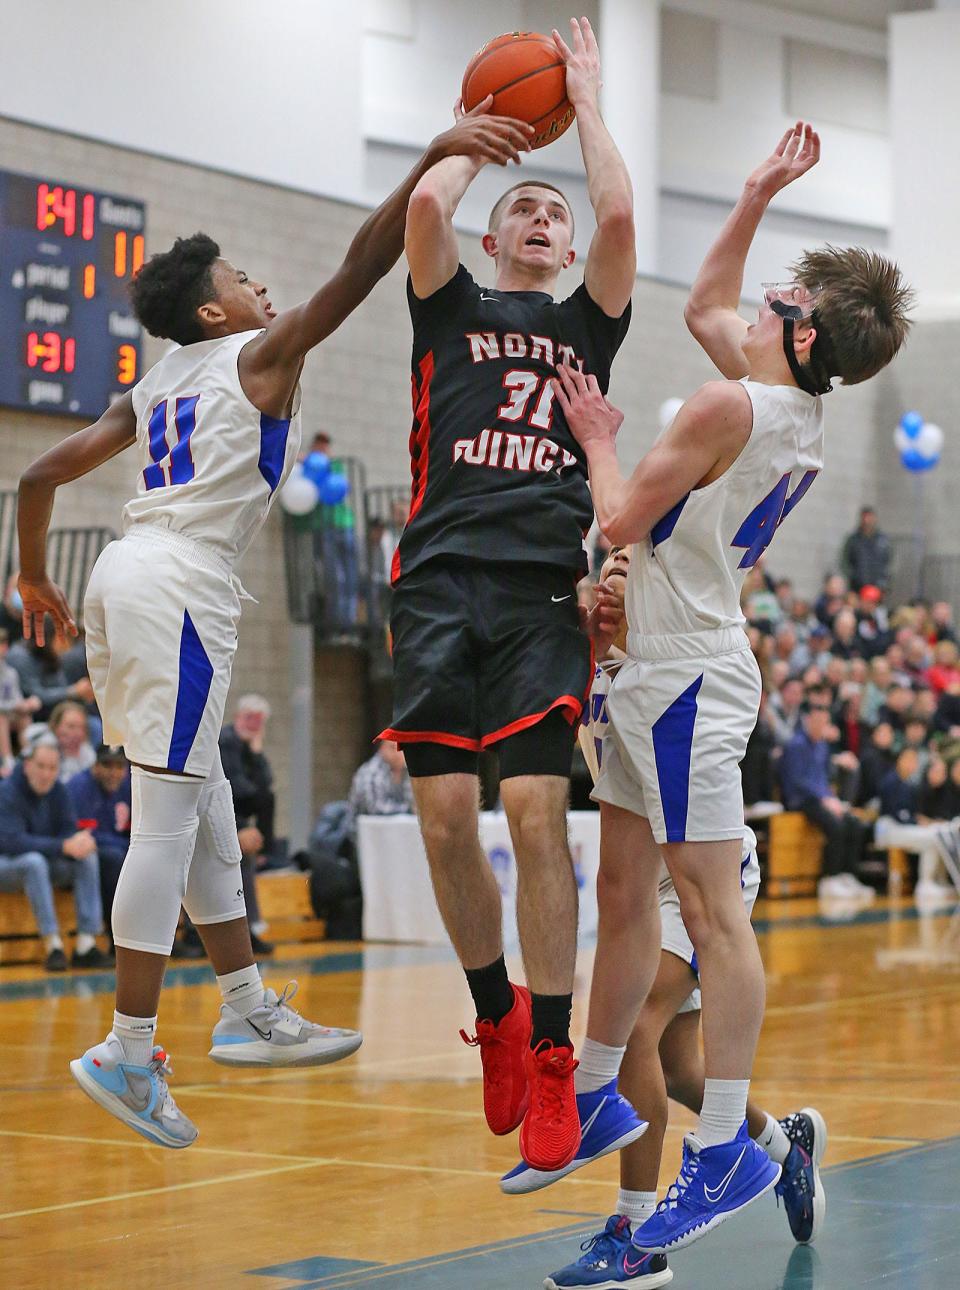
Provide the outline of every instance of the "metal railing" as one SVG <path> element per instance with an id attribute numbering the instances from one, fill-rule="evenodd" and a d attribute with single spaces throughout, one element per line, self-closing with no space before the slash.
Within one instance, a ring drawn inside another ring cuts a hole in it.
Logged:
<path id="1" fill-rule="evenodd" d="M 0 596 L 10 576 L 17 567 L 16 553 L 17 549 L 16 524 L 17 494 L 15 490 L 0 490 Z"/>
<path id="2" fill-rule="evenodd" d="M 97 559 L 104 548 L 117 537 L 116 531 L 107 527 L 78 527 L 51 530 L 48 535 L 47 556 L 49 577 L 61 588 L 79 624 L 82 619 L 83 599 L 90 574 Z"/>

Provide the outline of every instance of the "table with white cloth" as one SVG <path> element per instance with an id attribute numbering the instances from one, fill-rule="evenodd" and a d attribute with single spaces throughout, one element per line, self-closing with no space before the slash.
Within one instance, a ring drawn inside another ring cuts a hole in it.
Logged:
<path id="1" fill-rule="evenodd" d="M 428 865 L 415 815 L 361 816 L 358 820 L 357 842 L 363 897 L 363 938 L 368 940 L 450 945 L 433 894 Z M 599 863 L 599 811 L 568 812 L 569 840 L 579 892 L 579 935 L 582 943 L 595 939 L 597 928 L 596 880 Z M 516 863 L 506 815 L 500 812 L 485 812 L 480 815 L 480 840 L 497 880 L 502 895 L 504 944 L 512 947 L 518 943 L 516 916 Z"/>

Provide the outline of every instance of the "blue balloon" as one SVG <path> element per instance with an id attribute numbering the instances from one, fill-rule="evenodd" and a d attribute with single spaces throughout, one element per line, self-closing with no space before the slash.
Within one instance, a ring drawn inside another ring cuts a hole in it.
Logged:
<path id="1" fill-rule="evenodd" d="M 319 488 L 330 473 L 330 461 L 327 455 L 318 451 L 314 451 L 307 456 L 303 463 L 303 474 Z"/>
<path id="2" fill-rule="evenodd" d="M 349 491 L 349 482 L 344 475 L 328 473 L 325 478 L 319 486 L 320 500 L 327 505 L 335 505 L 343 501 Z"/>
<path id="3" fill-rule="evenodd" d="M 928 470 L 935 466 L 939 460 L 939 454 L 933 457 L 925 457 L 913 448 L 901 454 L 901 464 L 909 471 L 916 473 Z"/>
<path id="4" fill-rule="evenodd" d="M 908 411 L 901 416 L 900 424 L 905 433 L 908 438 L 913 439 L 917 437 L 921 430 L 924 424 L 924 418 L 919 412 L 913 411 Z"/>

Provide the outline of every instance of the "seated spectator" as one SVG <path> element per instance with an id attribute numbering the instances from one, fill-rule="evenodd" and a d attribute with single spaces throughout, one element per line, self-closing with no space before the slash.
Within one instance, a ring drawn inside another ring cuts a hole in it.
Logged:
<path id="1" fill-rule="evenodd" d="M 915 822 L 918 808 L 918 795 L 919 759 L 915 747 L 905 746 L 897 756 L 895 767 L 886 774 L 880 784 L 880 806 L 881 816 L 890 818 L 902 824 Z"/>
<path id="2" fill-rule="evenodd" d="M 927 748 L 929 736 L 928 724 L 920 718 L 910 715 L 904 727 L 903 736 L 900 746 L 902 750 L 911 749 L 916 753 L 918 761 L 917 775 L 922 776 L 926 771 L 930 756 Z"/>
<path id="3" fill-rule="evenodd" d="M 790 676 L 789 667 L 783 660 L 775 660 L 770 664 L 769 671 L 769 677 L 772 696 L 778 694 Z"/>
<path id="4" fill-rule="evenodd" d="M 67 786 L 78 827 L 93 834 L 99 862 L 101 892 L 104 922 L 112 943 L 111 911 L 116 888 L 129 843 L 131 822 L 131 787 L 128 763 L 122 749 L 100 743 L 93 765 L 73 776 Z"/>
<path id="5" fill-rule="evenodd" d="M 18 673 L 22 694 L 38 698 L 41 702 L 36 714 L 38 720 L 46 721 L 56 705 L 70 699 L 85 705 L 93 701 L 93 690 L 88 677 L 69 683 L 53 639 L 49 637 L 42 647 L 34 641 L 21 641 L 10 647 L 8 662 Z"/>
<path id="6" fill-rule="evenodd" d="M 889 664 L 891 672 L 891 683 L 911 688 L 913 684 L 913 678 L 906 666 L 904 648 L 899 642 L 893 642 L 884 653 Z"/>
<path id="7" fill-rule="evenodd" d="M 800 726 L 802 717 L 804 697 L 804 686 L 801 678 L 793 676 L 784 682 L 779 691 L 770 696 L 770 719 L 776 744 L 781 747 L 788 743 Z"/>
<path id="8" fill-rule="evenodd" d="M 265 927 L 261 918 L 256 888 L 256 872 L 260 858 L 272 854 L 275 846 L 274 826 L 275 800 L 272 771 L 264 751 L 266 729 L 271 713 L 269 702 L 257 694 L 246 694 L 238 700 L 232 725 L 224 728 L 219 743 L 224 771 L 231 785 L 241 851 L 241 869 L 246 909 L 254 952 L 260 955 L 272 954 L 274 946 L 261 938 Z"/>
<path id="9" fill-rule="evenodd" d="M 960 682 L 960 667 L 958 663 L 960 652 L 954 640 L 942 640 L 933 647 L 933 661 L 923 677 L 927 685 L 938 695 L 948 688 L 952 683 Z"/>
<path id="10" fill-rule="evenodd" d="M 892 675 L 889 663 L 885 656 L 878 656 L 870 660 L 869 669 L 869 677 L 864 694 L 862 705 L 863 719 L 870 725 L 875 725 L 880 718 L 880 712 L 886 701 L 886 694 L 892 682 Z"/>
<path id="11" fill-rule="evenodd" d="M 798 639 L 805 642 L 811 629 L 815 624 L 816 620 L 808 600 L 797 598 L 793 599 L 790 616 L 798 635 Z"/>
<path id="12" fill-rule="evenodd" d="M 951 604 L 946 601 L 937 601 L 932 605 L 930 613 L 932 631 L 936 641 L 951 641 L 957 644 L 957 639 L 953 625 L 953 612 Z"/>
<path id="13" fill-rule="evenodd" d="M 807 646 L 799 642 L 796 629 L 793 623 L 788 620 L 780 623 L 777 627 L 773 638 L 774 642 L 774 650 L 773 659 L 785 662 L 789 668 L 790 672 L 800 672 L 810 660 L 810 652 Z"/>
<path id="14" fill-rule="evenodd" d="M 351 785 L 348 803 L 331 803 L 324 810 L 312 837 L 309 852 L 311 902 L 317 916 L 326 920 L 326 938 L 332 940 L 355 940 L 360 938 L 362 926 L 362 894 L 356 848 L 356 818 L 360 815 L 414 814 L 414 799 L 404 757 L 394 743 L 381 742 L 373 756 L 356 771 Z"/>
<path id="15" fill-rule="evenodd" d="M 96 760 L 96 754 L 89 737 L 87 714 L 82 704 L 67 700 L 57 704 L 51 713 L 47 725 L 58 741 L 61 758 L 60 780 L 66 784 L 76 775 L 92 766 Z"/>
<path id="16" fill-rule="evenodd" d="M 914 691 L 913 700 L 910 711 L 910 716 L 923 721 L 927 725 L 928 730 L 932 730 L 934 718 L 937 710 L 937 697 L 930 688 L 924 686 Z"/>
<path id="17" fill-rule="evenodd" d="M 844 608 L 835 616 L 832 626 L 833 643 L 830 648 L 831 656 L 836 659 L 846 660 L 861 655 L 862 647 L 858 632 L 858 626 L 856 617 L 852 610 Z"/>
<path id="18" fill-rule="evenodd" d="M 822 625 L 818 625 L 811 630 L 808 640 L 809 658 L 809 665 L 819 667 L 822 671 L 829 659 L 832 645 L 832 637 L 830 631 Z"/>
<path id="19" fill-rule="evenodd" d="M 960 761 L 954 761 L 949 767 L 941 757 L 933 756 L 930 761 L 919 789 L 917 809 L 919 819 L 923 822 L 952 821 L 960 816 Z"/>
<path id="20" fill-rule="evenodd" d="M 831 574 L 825 578 L 821 593 L 814 605 L 814 614 L 821 625 L 828 630 L 837 613 L 845 607 L 848 590 L 847 582 L 843 574 Z"/>
<path id="21" fill-rule="evenodd" d="M 19 735 L 40 707 L 40 700 L 34 697 L 23 698 L 18 673 L 7 661 L 9 646 L 9 633 L 5 627 L 0 627 L 0 778 L 5 778 L 12 770 L 14 765 L 13 748 L 13 737 Z"/>
<path id="22" fill-rule="evenodd" d="M 788 619 L 792 613 L 794 598 L 794 590 L 792 581 L 787 578 L 780 578 L 775 580 L 774 591 L 780 610 L 782 620 Z"/>
<path id="23" fill-rule="evenodd" d="M 23 604 L 18 585 L 19 571 L 14 571 L 7 579 L 0 602 L 0 628 L 6 631 L 11 644 L 20 641 L 22 637 L 22 614 Z"/>
<path id="24" fill-rule="evenodd" d="M 883 653 L 890 642 L 889 622 L 886 610 L 882 603 L 883 594 L 877 586 L 867 585 L 860 590 L 856 612 L 857 628 L 857 636 L 863 656 L 869 659 Z"/>
<path id="25" fill-rule="evenodd" d="M 0 785 L 0 891 L 25 891 L 46 949 L 46 970 L 65 971 L 67 963 L 53 899 L 53 885 L 73 888 L 76 905 L 77 935 L 71 962 L 74 967 L 103 967 L 111 961 L 95 944 L 102 925 L 102 909 L 96 844 L 91 831 L 79 829 L 66 786 L 59 782 L 60 753 L 54 736 L 47 734 L 25 749 L 12 775 Z"/>
<path id="26" fill-rule="evenodd" d="M 863 854 L 867 831 L 865 826 L 835 794 L 830 781 L 831 762 L 830 741 L 833 734 L 829 708 L 824 705 L 809 705 L 799 730 L 783 750 L 780 765 L 780 779 L 785 809 L 800 811 L 824 833 L 823 874 L 818 885 L 818 894 L 827 897 L 850 898 L 873 898 L 875 893 L 855 876 Z"/>
<path id="27" fill-rule="evenodd" d="M 774 797 L 774 757 L 777 747 L 773 718 L 767 693 L 762 691 L 756 725 L 749 739 L 741 767 L 742 786 L 745 805 L 751 806 L 759 802 L 771 802 Z"/>
<path id="28" fill-rule="evenodd" d="M 960 738 L 960 681 L 948 686 L 946 690 L 940 694 L 934 719 L 934 727 L 937 732 L 947 735 L 954 739 Z"/>
<path id="29" fill-rule="evenodd" d="M 913 693 L 911 688 L 898 682 L 894 682 L 888 689 L 885 700 L 877 715 L 877 720 L 888 722 L 897 734 L 903 733 L 913 701 Z"/>
<path id="30" fill-rule="evenodd" d="M 854 683 L 845 680 L 839 688 L 836 714 L 834 720 L 838 730 L 837 751 L 851 751 L 858 759 L 866 745 L 869 729 L 863 721 L 861 714 L 862 694 L 860 688 Z"/>
<path id="31" fill-rule="evenodd" d="M 864 658 L 855 658 L 850 661 L 848 669 L 848 679 L 863 688 L 867 685 L 869 678 L 869 666 L 867 662 Z"/>
<path id="32" fill-rule="evenodd" d="M 860 757 L 860 773 L 855 805 L 862 807 L 878 803 L 881 783 L 887 774 L 895 766 L 896 754 L 894 750 L 895 734 L 891 725 L 887 722 L 881 722 L 872 729 L 869 741 Z"/>
<path id="33" fill-rule="evenodd" d="M 848 679 L 849 671 L 849 663 L 841 657 L 831 656 L 824 668 L 824 679 L 833 692 L 835 699 L 839 697 L 841 689 Z"/>
<path id="34" fill-rule="evenodd" d="M 927 678 L 931 667 L 932 659 L 931 652 L 925 639 L 920 636 L 914 635 L 905 643 L 905 666 L 910 676 L 912 684 L 916 686 L 923 684 L 929 685 Z"/>

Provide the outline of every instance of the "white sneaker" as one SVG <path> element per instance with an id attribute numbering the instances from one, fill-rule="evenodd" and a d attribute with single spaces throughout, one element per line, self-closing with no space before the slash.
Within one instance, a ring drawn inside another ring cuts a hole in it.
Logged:
<path id="1" fill-rule="evenodd" d="M 362 1033 L 347 1029 L 326 1027 L 308 1021 L 287 1005 L 297 991 L 297 982 L 289 982 L 279 998 L 273 989 L 265 990 L 264 1003 L 243 1017 L 230 1004 L 221 1005 L 220 1018 L 213 1031 L 210 1058 L 223 1065 L 242 1067 L 285 1066 L 314 1066 L 332 1063 L 353 1054 L 362 1044 Z"/>
<path id="2" fill-rule="evenodd" d="M 167 1087 L 167 1078 L 172 1072 L 168 1056 L 160 1046 L 154 1046 L 149 1066 L 138 1066 L 127 1062 L 120 1039 L 111 1031 L 104 1042 L 93 1047 L 70 1064 L 71 1073 L 87 1095 L 128 1127 L 157 1145 L 177 1149 L 188 1147 L 198 1136 L 198 1129 L 177 1106 Z"/>
<path id="3" fill-rule="evenodd" d="M 872 887 L 859 881 L 853 873 L 843 873 L 836 876 L 837 883 L 842 883 L 847 895 L 870 900 L 875 899 L 876 893 Z"/>
<path id="4" fill-rule="evenodd" d="M 917 882 L 914 892 L 914 898 L 917 903 L 942 903 L 952 901 L 957 898 L 957 891 L 951 886 L 939 883 L 933 880 L 922 880 Z"/>
<path id="5" fill-rule="evenodd" d="M 849 887 L 843 880 L 847 875 L 836 875 L 821 877 L 817 885 L 817 893 L 820 898 L 843 900 L 849 900 L 854 894 Z"/>

